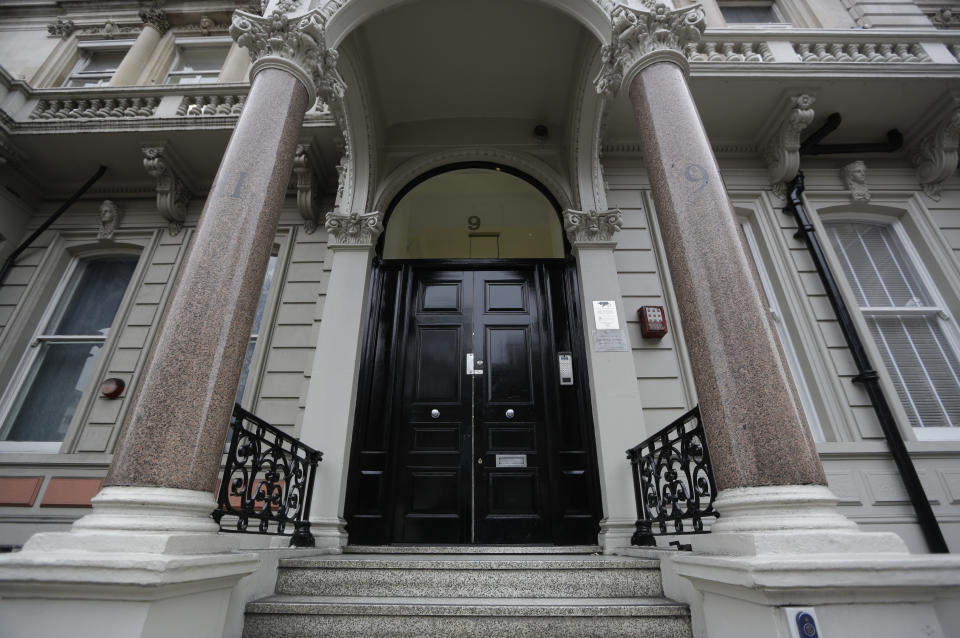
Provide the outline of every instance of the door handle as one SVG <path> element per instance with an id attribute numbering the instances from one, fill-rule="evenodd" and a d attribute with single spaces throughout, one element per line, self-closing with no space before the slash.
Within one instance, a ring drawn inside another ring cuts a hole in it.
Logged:
<path id="1" fill-rule="evenodd" d="M 515 411 L 512 409 L 507 409 L 505 413 L 505 417 L 508 419 L 512 419 L 515 415 Z"/>
<path id="2" fill-rule="evenodd" d="M 483 463 L 483 458 L 481 457 L 477 459 L 477 463 L 478 465 L 482 465 Z"/>
<path id="3" fill-rule="evenodd" d="M 433 419 L 435 419 L 439 418 L 440 414 L 439 410 L 435 409 L 432 409 L 430 414 Z"/>

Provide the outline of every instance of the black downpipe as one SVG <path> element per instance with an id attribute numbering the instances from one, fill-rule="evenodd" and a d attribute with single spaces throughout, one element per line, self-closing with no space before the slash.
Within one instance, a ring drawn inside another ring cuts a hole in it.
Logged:
<path id="1" fill-rule="evenodd" d="M 0 286 L 2 284 L 9 271 L 20 254 L 25 250 L 48 228 L 81 197 L 100 179 L 107 169 L 107 167 L 101 165 L 90 179 L 84 184 L 67 200 L 22 243 L 4 260 L 2 267 L 0 267 Z"/>
<path id="2" fill-rule="evenodd" d="M 887 442 L 891 454 L 903 481 L 918 519 L 924 537 L 931 553 L 949 553 L 948 548 L 918 475 L 879 383 L 878 375 L 871 365 L 862 342 L 831 270 L 826 260 L 819 240 L 803 206 L 801 198 L 804 191 L 804 179 L 801 171 L 790 184 L 787 205 L 783 212 L 794 214 L 798 228 L 794 237 L 805 241 L 816 267 L 859 373 L 852 380 L 862 385 L 868 394 Z"/>
<path id="3" fill-rule="evenodd" d="M 848 143 L 844 144 L 820 144 L 822 140 L 839 127 L 842 122 L 842 117 L 840 113 L 831 113 L 820 128 L 805 139 L 801 144 L 799 151 L 800 155 L 814 155 L 864 153 L 888 153 L 898 151 L 903 146 L 903 134 L 897 129 L 892 129 L 886 133 L 887 142 Z"/>

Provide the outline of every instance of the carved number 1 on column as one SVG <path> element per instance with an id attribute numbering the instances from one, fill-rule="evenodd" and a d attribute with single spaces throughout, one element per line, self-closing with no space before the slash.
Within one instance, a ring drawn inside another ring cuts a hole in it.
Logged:
<path id="1" fill-rule="evenodd" d="M 686 180 L 692 182 L 698 183 L 699 185 L 693 192 L 698 192 L 704 188 L 708 183 L 708 177 L 705 168 L 698 164 L 691 164 L 686 167 L 684 174 Z"/>
<path id="2" fill-rule="evenodd" d="M 234 188 L 230 194 L 226 195 L 225 191 L 227 191 L 229 184 L 233 183 L 233 180 L 226 178 L 220 183 L 216 191 L 216 195 L 219 197 L 228 196 L 232 198 L 239 198 L 244 184 L 247 172 L 241 171 L 234 174 L 237 176 Z"/>

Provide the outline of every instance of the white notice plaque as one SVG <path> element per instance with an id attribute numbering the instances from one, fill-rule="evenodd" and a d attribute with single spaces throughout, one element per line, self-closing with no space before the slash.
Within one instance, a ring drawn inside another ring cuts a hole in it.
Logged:
<path id="1" fill-rule="evenodd" d="M 595 320 L 595 326 L 597 330 L 619 330 L 619 324 L 615 301 L 593 301 L 593 305 Z"/>
<path id="2" fill-rule="evenodd" d="M 627 352 L 629 349 L 626 337 L 625 332 L 621 330 L 596 330 L 592 331 L 594 352 Z"/>
<path id="3" fill-rule="evenodd" d="M 527 458 L 526 454 L 512 455 L 496 454 L 496 468 L 527 468 Z"/>

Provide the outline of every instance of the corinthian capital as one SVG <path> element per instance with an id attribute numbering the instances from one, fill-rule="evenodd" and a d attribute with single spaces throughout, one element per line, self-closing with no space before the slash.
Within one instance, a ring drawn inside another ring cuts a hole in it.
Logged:
<path id="1" fill-rule="evenodd" d="M 146 24 L 152 26 L 162 34 L 166 33 L 170 28 L 170 22 L 167 13 L 163 10 L 153 6 L 152 8 L 144 9 L 139 12 L 140 19 Z"/>
<path id="2" fill-rule="evenodd" d="M 614 235 L 622 228 L 622 213 L 618 208 L 605 211 L 578 211 L 569 209 L 564 211 L 564 228 L 571 245 L 576 248 L 588 245 L 611 245 L 615 244 Z"/>
<path id="3" fill-rule="evenodd" d="M 643 68 L 657 61 L 672 61 L 686 70 L 688 62 L 682 52 L 687 43 L 699 41 L 705 25 L 704 13 L 698 4 L 673 10 L 664 4 L 657 4 L 646 10 L 617 5 L 611 13 L 612 33 L 610 44 L 602 49 L 602 69 L 595 83 L 598 93 L 611 96 L 623 87 L 628 87 L 634 76 Z"/>
<path id="4" fill-rule="evenodd" d="M 294 75 L 304 86 L 308 93 L 308 108 L 312 108 L 321 91 L 325 96 L 341 97 L 345 86 L 336 70 L 337 52 L 326 48 L 325 37 L 326 18 L 316 9 L 300 16 L 289 18 L 279 8 L 266 17 L 238 10 L 234 14 L 229 31 L 234 40 L 241 46 L 247 49 L 252 61 L 251 78 L 264 68 L 280 68 Z"/>
<path id="5" fill-rule="evenodd" d="M 332 249 L 341 248 L 372 248 L 375 244 L 383 230 L 382 221 L 382 216 L 380 212 L 342 214 L 337 212 L 329 212 L 326 216 L 325 227 L 328 233 L 328 247 Z"/>

